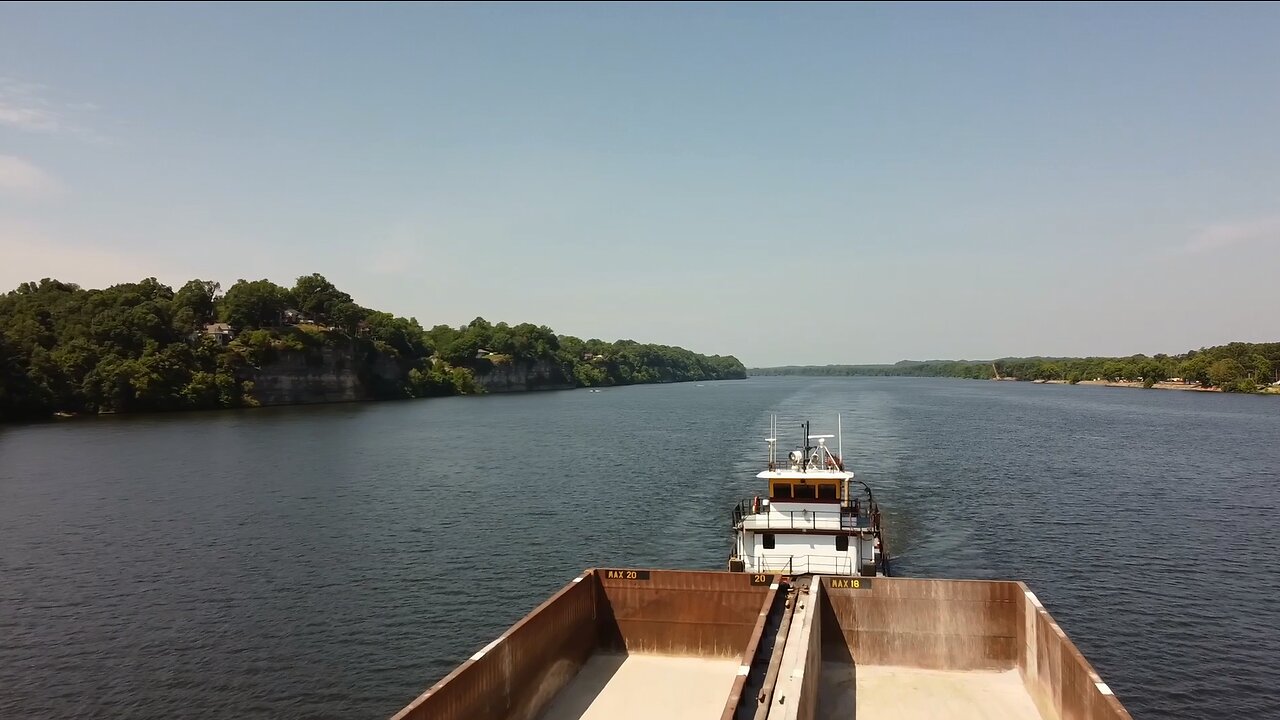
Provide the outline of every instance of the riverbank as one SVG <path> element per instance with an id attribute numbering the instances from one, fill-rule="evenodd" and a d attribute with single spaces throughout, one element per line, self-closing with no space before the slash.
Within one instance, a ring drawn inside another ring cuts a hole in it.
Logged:
<path id="1" fill-rule="evenodd" d="M 1089 380 L 1076 383 L 1080 385 L 1094 385 L 1108 387 L 1118 387 L 1144 389 L 1172 390 L 1221 393 L 1223 389 L 1216 387 L 1206 387 L 1184 383 L 1158 382 L 1147 389 L 1143 382 L 1123 381 Z M 1046 382 L 1057 384 L 1067 384 L 1066 381 L 1056 380 Z"/>
<path id="2" fill-rule="evenodd" d="M 704 380 L 660 380 L 593 387 L 582 385 L 543 385 L 516 388 L 505 386 L 490 390 L 478 382 L 475 391 L 444 395 L 396 398 L 376 397 L 360 397 L 345 399 L 315 400 L 315 399 L 246 404 L 234 407 L 209 407 L 121 412 L 108 410 L 78 412 L 58 411 L 45 416 L 12 420 L 0 419 L 0 427 L 71 421 L 85 421 L 100 417 L 123 416 L 185 415 L 217 412 L 227 410 L 249 410 L 265 408 L 298 407 L 316 405 L 355 405 L 378 404 L 403 400 L 435 400 L 464 397 L 482 397 L 494 394 L 502 395 L 556 391 L 586 390 L 597 394 L 607 389 L 617 389 L 634 386 L 649 385 L 668 385 L 696 383 L 698 387 L 721 380 L 739 380 L 747 378 L 730 377 Z"/>

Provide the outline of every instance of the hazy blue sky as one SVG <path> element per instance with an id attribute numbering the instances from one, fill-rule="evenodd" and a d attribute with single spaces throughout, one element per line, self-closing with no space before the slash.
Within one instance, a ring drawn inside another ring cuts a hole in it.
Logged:
<path id="1" fill-rule="evenodd" d="M 626 337 L 736 355 L 749 364 L 862 362 L 1036 354 L 1169 353 L 1234 339 L 1280 340 L 1280 6 L 595 6 L 42 6 L 0 4 L 0 288 L 47 275 L 93 287 L 153 275 L 176 286 L 189 278 L 276 280 L 319 271 L 364 304 L 424 322 L 531 321 L 585 337 Z"/>

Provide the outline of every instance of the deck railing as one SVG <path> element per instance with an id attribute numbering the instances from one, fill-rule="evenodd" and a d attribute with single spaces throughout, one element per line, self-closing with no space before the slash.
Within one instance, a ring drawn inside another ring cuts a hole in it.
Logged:
<path id="1" fill-rule="evenodd" d="M 870 514 L 863 513 L 855 516 L 851 508 L 847 508 L 842 505 L 833 510 L 779 510 L 766 506 L 761 507 L 759 512 L 755 512 L 752 500 L 743 500 L 733 509 L 733 524 L 735 528 L 746 526 L 750 529 L 801 529 L 808 528 L 837 530 L 872 529 L 872 518 Z"/>
<path id="2" fill-rule="evenodd" d="M 757 556 L 756 561 L 759 572 L 793 575 L 812 574 L 823 574 L 850 575 L 854 574 L 852 560 L 848 558 L 814 555 L 793 555 L 782 557 Z"/>

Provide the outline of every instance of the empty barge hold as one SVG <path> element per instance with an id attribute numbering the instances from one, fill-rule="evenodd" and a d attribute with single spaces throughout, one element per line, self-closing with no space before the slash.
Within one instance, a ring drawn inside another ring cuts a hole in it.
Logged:
<path id="1" fill-rule="evenodd" d="M 599 568 L 585 572 L 403 709 L 394 720 L 555 720 L 657 718 L 697 720 L 797 720 L 913 718 L 1049 718 L 1067 720 L 1128 720 L 1129 714 L 1024 584 L 1015 582 L 817 576 L 799 578 L 743 573 Z"/>

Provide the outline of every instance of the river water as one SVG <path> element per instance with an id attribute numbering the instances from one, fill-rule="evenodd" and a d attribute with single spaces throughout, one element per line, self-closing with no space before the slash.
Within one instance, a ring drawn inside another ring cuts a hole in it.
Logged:
<path id="1" fill-rule="evenodd" d="M 729 509 L 737 499 L 757 493 L 769 412 L 781 414 L 783 442 L 799 437 L 797 422 L 810 417 L 816 433 L 832 431 L 836 412 L 844 414 L 845 456 L 886 508 L 895 575 L 1025 579 L 1136 718 L 1280 717 L 1280 484 L 1280 402 L 1273 398 L 937 379 L 783 378 L 398 402 L 95 419 L 0 429 L 0 718 L 386 718 L 587 566 L 612 565 L 722 569 L 729 547 Z"/>

